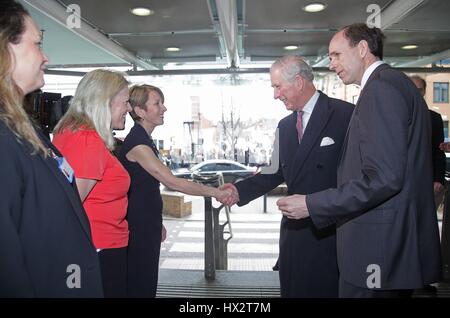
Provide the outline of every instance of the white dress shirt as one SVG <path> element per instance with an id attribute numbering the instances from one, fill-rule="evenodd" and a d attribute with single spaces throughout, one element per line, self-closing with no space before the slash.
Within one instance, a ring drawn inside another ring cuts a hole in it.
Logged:
<path id="1" fill-rule="evenodd" d="M 363 89 L 368 80 L 370 76 L 377 67 L 385 63 L 384 62 L 384 61 L 379 60 L 371 64 L 366 70 L 363 75 L 361 82 L 361 90 Z"/>
<path id="2" fill-rule="evenodd" d="M 320 95 L 320 94 L 317 90 L 310 99 L 305 105 L 302 110 L 303 112 L 302 120 L 302 124 L 303 132 L 304 132 L 308 123 L 312 113 Z"/>

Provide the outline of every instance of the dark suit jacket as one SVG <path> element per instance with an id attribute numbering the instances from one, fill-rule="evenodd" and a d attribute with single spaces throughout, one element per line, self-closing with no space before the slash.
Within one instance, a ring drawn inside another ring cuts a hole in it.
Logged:
<path id="1" fill-rule="evenodd" d="M 25 141 L 19 143 L 11 131 L 0 120 L 0 147 L 2 155 L 0 170 L 0 297 L 103 297 L 101 274 L 96 251 L 92 243 L 89 223 L 76 190 L 59 170 L 55 161 L 52 157 L 45 159 L 39 155 L 30 155 L 32 147 Z M 70 285 L 76 282 L 77 265 L 80 271 L 81 288 L 68 288 L 67 281 Z M 41 137 L 48 147 L 53 147 L 48 140 Z M 56 148 L 52 149 L 59 155 Z"/>
<path id="2" fill-rule="evenodd" d="M 279 158 L 280 164 L 277 174 L 259 174 L 236 184 L 240 198 L 239 205 L 243 205 L 256 198 L 266 193 L 280 184 L 286 182 L 289 194 L 304 194 L 311 193 L 336 186 L 336 175 L 338 159 L 345 135 L 346 128 L 348 124 L 354 107 L 350 104 L 336 99 L 329 98 L 321 92 L 304 133 L 301 144 L 298 144 L 296 126 L 296 111 L 279 122 Z M 283 217 L 280 232 L 280 245 L 279 268 L 281 291 L 282 297 L 337 297 L 338 287 L 338 276 L 334 227 L 325 230 L 319 231 L 314 227 L 309 219 L 303 220 L 293 220 Z M 334 139 L 334 144 L 320 147 L 321 141 L 325 136 Z"/>
<path id="3" fill-rule="evenodd" d="M 438 147 L 444 140 L 444 131 L 442 118 L 440 114 L 432 110 L 429 110 L 431 122 L 432 148 L 433 177 L 433 181 L 441 183 L 443 185 L 445 185 L 445 180 L 446 158 L 445 153 Z"/>
<path id="4" fill-rule="evenodd" d="M 430 121 L 427 106 L 412 82 L 402 73 L 384 64 L 375 69 L 362 91 L 349 126 L 338 171 L 338 187 L 306 196 L 307 206 L 314 224 L 319 227 L 327 226 L 337 223 L 337 249 L 340 274 L 345 281 L 363 288 L 398 289 L 413 289 L 438 280 L 440 275 L 440 258 L 438 228 L 433 196 L 432 177 Z M 371 285 L 379 281 L 380 285 Z"/>

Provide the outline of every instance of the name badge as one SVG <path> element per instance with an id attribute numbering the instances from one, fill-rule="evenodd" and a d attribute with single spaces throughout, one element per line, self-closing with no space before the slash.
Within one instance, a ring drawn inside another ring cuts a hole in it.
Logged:
<path id="1" fill-rule="evenodd" d="M 58 160 L 57 161 L 59 169 L 71 184 L 73 181 L 74 171 L 67 161 L 64 157 L 58 157 L 54 159 Z"/>

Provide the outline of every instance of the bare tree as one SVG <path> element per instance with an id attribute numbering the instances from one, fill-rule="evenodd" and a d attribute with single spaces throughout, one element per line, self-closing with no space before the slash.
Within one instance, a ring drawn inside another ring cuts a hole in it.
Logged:
<path id="1" fill-rule="evenodd" d="M 250 121 L 246 122 L 241 121 L 240 115 L 236 111 L 233 104 L 227 117 L 222 108 L 222 118 L 218 126 L 223 131 L 218 135 L 222 135 L 223 138 L 221 138 L 222 143 L 221 146 L 226 158 L 231 158 L 236 160 L 235 153 L 236 155 L 236 145 L 239 139 L 243 136 L 244 131 L 257 125 L 262 121 L 259 119 L 255 122 Z"/>

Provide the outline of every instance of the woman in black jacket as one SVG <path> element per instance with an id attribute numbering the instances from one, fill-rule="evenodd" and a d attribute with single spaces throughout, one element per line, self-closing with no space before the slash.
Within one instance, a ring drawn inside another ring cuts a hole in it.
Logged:
<path id="1" fill-rule="evenodd" d="M 71 168 L 53 145 L 34 128 L 23 107 L 24 96 L 44 85 L 44 69 L 49 60 L 40 50 L 41 33 L 27 11 L 15 1 L 4 0 L 0 2 L 0 147 L 2 156 L 0 166 L 0 297 L 103 297 L 103 292 L 98 257 L 92 242 L 89 224 L 77 192 Z"/>

